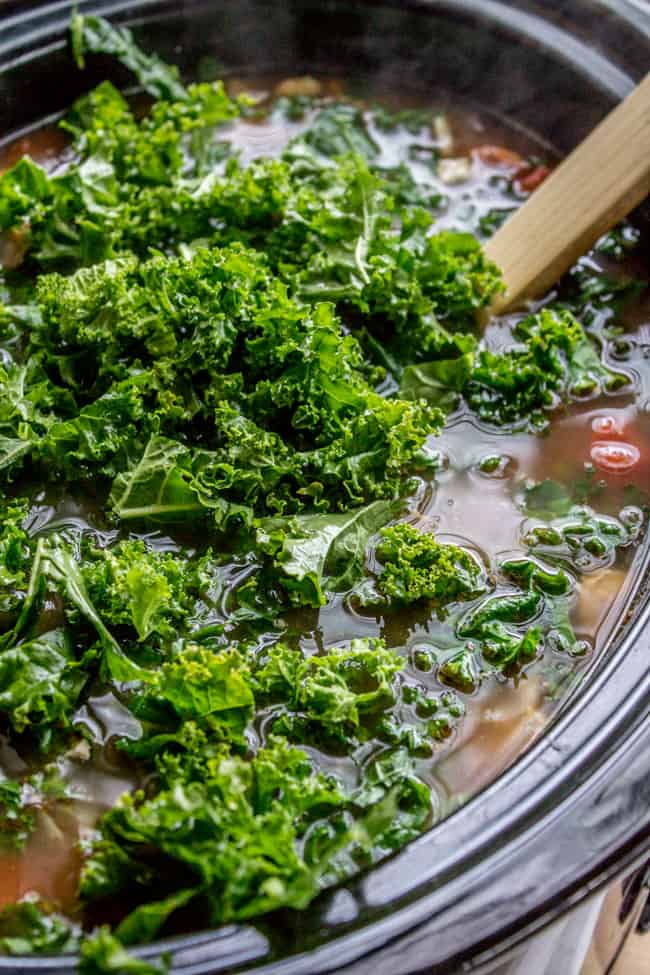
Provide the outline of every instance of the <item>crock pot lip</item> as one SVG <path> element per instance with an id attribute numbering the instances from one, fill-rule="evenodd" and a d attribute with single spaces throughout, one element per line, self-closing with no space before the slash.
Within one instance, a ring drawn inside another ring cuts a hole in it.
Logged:
<path id="1" fill-rule="evenodd" d="M 580 64 L 582 72 L 597 86 L 619 99 L 625 96 L 636 79 L 576 37 L 554 24 L 539 0 L 520 0 L 521 10 L 514 12 L 506 0 L 398 0 L 350 0 L 354 4 L 364 6 L 396 6 L 406 9 L 430 12 L 438 9 L 481 18 L 511 32 L 515 31 L 531 40 L 537 37 L 541 25 L 544 33 L 544 46 L 558 58 Z M 8 6 L 0 13 L 4 36 L 0 35 L 0 70 L 6 69 L 6 59 L 12 54 L 11 66 L 18 67 L 23 59 L 28 62 L 33 56 L 34 43 L 38 43 L 42 52 L 59 48 L 65 43 L 63 39 L 72 9 L 96 13 L 118 20 L 132 20 L 135 11 L 140 18 L 166 5 L 163 0 L 49 0 L 9 0 Z M 635 0 L 591 0 L 593 6 L 599 5 L 627 27 L 650 39 L 650 12 L 645 12 L 638 7 Z M 186 6 L 200 6 L 202 0 L 186 0 Z"/>
<path id="2" fill-rule="evenodd" d="M 176 975 L 239 970 L 246 965 L 265 975 L 320 975 L 354 963 L 356 972 L 383 975 L 382 962 L 374 957 L 379 948 L 424 958 L 407 972 L 447 973 L 461 965 L 469 971 L 503 954 L 643 855 L 650 843 L 650 675 L 645 656 L 650 648 L 650 589 L 647 578 L 639 580 L 630 623 L 582 693 L 533 746 L 505 774 L 441 824 L 386 861 L 345 885 L 366 906 L 358 921 L 332 928 L 331 937 L 303 952 L 268 961 L 262 936 L 250 927 L 231 926 L 215 931 L 166 939 L 136 952 L 147 959 L 169 950 Z M 1 24 L 28 30 L 12 49 L 24 51 L 26 60 L 58 47 L 74 3 L 63 2 L 32 5 L 28 12 L 0 18 Z M 98 3 L 79 2 L 76 7 L 131 21 L 166 6 L 158 0 L 104 0 Z M 74 968 L 74 955 L 57 958 L 0 958 L 0 973 L 36 972 L 63 975 Z M 416 0 L 408 6 L 424 8 L 472 8 L 472 0 Z M 620 706 L 613 714 L 608 712 L 607 687 L 616 686 Z M 458 952 L 459 932 L 477 931 L 466 951 Z M 625 805 L 612 820 L 609 814 L 616 799 L 613 783 Z M 535 881 L 544 883 L 543 891 L 531 886 L 526 867 L 533 863 Z M 639 558 L 649 561 L 650 539 L 647 535 Z M 12 43 L 2 31 L 0 59 Z M 404 885 L 404 878 L 418 875 L 418 885 Z M 486 915 L 486 895 L 497 897 Z M 588 826 L 592 849 L 583 846 Z M 426 959 L 417 949 L 426 940 Z M 632 9 L 627 0 L 620 7 Z"/>

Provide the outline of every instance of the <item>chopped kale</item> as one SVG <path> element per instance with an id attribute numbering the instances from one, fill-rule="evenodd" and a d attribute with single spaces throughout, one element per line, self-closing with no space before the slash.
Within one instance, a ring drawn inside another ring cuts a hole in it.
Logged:
<path id="1" fill-rule="evenodd" d="M 572 506 L 566 515 L 541 522 L 529 521 L 525 523 L 521 540 L 532 553 L 566 563 L 577 572 L 584 573 L 611 565 L 618 549 L 632 543 L 639 533 L 643 520 L 642 511 L 631 507 L 622 510 L 618 518 L 597 513 L 588 506 Z"/>
<path id="2" fill-rule="evenodd" d="M 0 652 L 0 713 L 19 735 L 28 728 L 36 733 L 43 748 L 49 747 L 53 734 L 58 730 L 68 730 L 81 691 L 87 679 L 86 673 L 77 666 L 65 631 L 58 629 L 43 634 L 29 641 Z"/>
<path id="3" fill-rule="evenodd" d="M 367 722 L 372 727 L 377 715 L 395 702 L 396 692 L 393 677 L 402 667 L 401 657 L 378 641 L 356 639 L 347 648 L 331 648 L 326 654 L 307 657 L 280 644 L 270 648 L 267 655 L 253 672 L 253 685 L 256 696 L 262 700 L 277 701 L 282 705 L 272 723 L 273 733 L 285 735 L 295 740 L 295 735 L 346 744 L 367 736 Z"/>
<path id="4" fill-rule="evenodd" d="M 21 850 L 34 829 L 35 822 L 33 812 L 23 801 L 23 789 L 20 781 L 0 776 L 0 850 L 7 849 Z M 0 921 L 0 931 L 2 926 Z"/>
<path id="5" fill-rule="evenodd" d="M 112 934 L 107 926 L 103 926 L 93 934 L 82 941 L 80 947 L 80 954 L 78 970 L 80 975 L 165 975 L 168 969 L 166 964 L 152 964 L 127 952 L 122 943 L 116 936 Z"/>
<path id="6" fill-rule="evenodd" d="M 628 383 L 628 377 L 614 372 L 605 365 L 578 321 L 567 311 L 555 312 L 546 309 L 519 322 L 513 333 L 519 344 L 500 354 L 482 349 L 465 390 L 467 402 L 482 420 L 497 424 L 520 424 L 533 428 L 545 426 L 548 422 L 544 414 L 568 397 L 583 398 L 604 390 L 613 391 Z"/>
<path id="7" fill-rule="evenodd" d="M 484 573 L 476 560 L 463 549 L 455 545 L 436 542 L 433 535 L 421 532 L 408 523 L 401 523 L 382 530 L 375 554 L 382 565 L 377 584 L 380 592 L 386 599 L 405 604 L 420 600 L 429 600 L 441 608 L 452 602 L 469 599 L 479 595 L 485 588 Z"/>
<path id="8" fill-rule="evenodd" d="M 15 956 L 36 955 L 55 955 L 75 950 L 78 944 L 78 937 L 73 927 L 62 917 L 48 910 L 36 898 L 27 898 L 15 904 L 5 907 L 0 913 L 0 952 Z"/>

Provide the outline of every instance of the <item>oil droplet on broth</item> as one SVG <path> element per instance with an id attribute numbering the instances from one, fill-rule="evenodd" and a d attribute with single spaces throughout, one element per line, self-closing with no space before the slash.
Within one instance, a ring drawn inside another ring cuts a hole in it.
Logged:
<path id="1" fill-rule="evenodd" d="M 593 444 L 590 453 L 591 458 L 598 469 L 610 474 L 628 474 L 639 462 L 641 455 L 640 451 L 635 445 L 623 442 L 607 442 L 601 441 Z"/>

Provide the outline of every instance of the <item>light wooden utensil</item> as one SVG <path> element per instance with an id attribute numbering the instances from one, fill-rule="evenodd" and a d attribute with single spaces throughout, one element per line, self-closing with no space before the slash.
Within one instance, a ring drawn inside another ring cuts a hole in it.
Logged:
<path id="1" fill-rule="evenodd" d="M 606 232 L 614 226 L 650 193 L 650 73 L 633 92 L 602 121 L 596 128 L 559 166 L 485 245 L 485 252 L 502 270 L 507 292 L 497 297 L 487 315 L 500 313 L 528 298 L 542 295 Z"/>

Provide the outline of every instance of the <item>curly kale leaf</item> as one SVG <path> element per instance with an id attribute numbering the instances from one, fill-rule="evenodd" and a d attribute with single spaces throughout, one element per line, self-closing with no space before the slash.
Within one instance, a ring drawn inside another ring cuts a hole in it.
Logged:
<path id="1" fill-rule="evenodd" d="M 184 100 L 188 99 L 188 93 L 178 79 L 178 70 L 164 62 L 157 55 L 146 55 L 136 43 L 130 29 L 113 26 L 103 18 L 74 13 L 70 25 L 72 49 L 78 67 L 83 68 L 85 63 L 85 54 L 90 53 L 106 54 L 115 57 L 135 74 L 141 85 L 155 98 Z"/>
<path id="2" fill-rule="evenodd" d="M 353 873 L 362 863 L 371 863 L 418 834 L 429 819 L 431 808 L 429 789 L 414 775 L 412 762 L 401 748 L 384 754 L 365 769 L 362 786 L 347 796 L 333 778 L 315 772 L 305 753 L 275 738 L 250 761 L 213 751 L 200 736 L 194 739 L 197 752 L 172 762 L 161 760 L 164 773 L 161 790 L 154 796 L 125 797 L 102 818 L 100 838 L 94 842 L 82 876 L 82 896 L 89 901 L 129 890 L 131 899 L 141 903 L 117 928 L 117 935 L 127 943 L 154 938 L 177 908 L 191 901 L 209 923 L 243 919 L 284 906 L 303 908 L 321 888 Z"/>
<path id="3" fill-rule="evenodd" d="M 35 899 L 25 899 L 17 903 L 6 907 L 0 913 L 0 953 L 17 956 L 34 955 L 56 955 L 74 951 L 78 943 L 78 937 L 73 927 L 59 915 L 49 912 Z"/>
<path id="4" fill-rule="evenodd" d="M 50 465 L 64 471 L 71 480 L 100 471 L 105 477 L 114 477 L 137 459 L 146 444 L 151 427 L 152 414 L 147 410 L 148 376 L 144 373 L 113 385 L 107 392 L 85 407 L 74 418 L 58 420 L 52 423 L 44 439 L 34 446 L 33 455 L 44 466 Z"/>
<path id="5" fill-rule="evenodd" d="M 83 685 L 89 675 L 72 659 L 68 646 L 68 635 L 63 631 L 53 631 L 26 643 L 20 643 L 32 630 L 46 593 L 58 593 L 62 599 L 69 619 L 81 617 L 92 625 L 98 636 L 103 654 L 103 671 L 117 681 L 148 680 L 148 673 L 129 658 L 107 626 L 88 594 L 80 563 L 70 544 L 57 536 L 39 539 L 35 547 L 29 575 L 29 584 L 14 626 L 0 637 L 0 647 L 13 648 L 0 653 L 0 669 L 3 661 L 12 659 L 8 654 L 16 656 L 16 667 L 21 660 L 28 665 L 20 653 L 22 647 L 32 647 L 36 662 L 40 661 L 45 669 L 49 666 L 52 670 L 51 682 L 54 688 L 61 679 L 61 693 L 69 685 L 74 688 L 78 682 Z M 29 675 L 25 674 L 26 682 L 31 682 Z M 44 640 L 48 647 L 41 646 Z"/>
<path id="6" fill-rule="evenodd" d="M 55 411 L 65 414 L 74 409 L 74 401 L 69 391 L 58 388 L 49 379 L 35 358 L 24 364 L 9 363 L 0 366 L 0 469 L 13 474 L 14 468 L 22 463 L 29 454 L 33 453 L 41 438 L 46 434 L 53 420 Z"/>
<path id="7" fill-rule="evenodd" d="M 0 614 L 4 617 L 14 618 L 19 611 L 27 590 L 33 545 L 27 532 L 24 527 L 29 511 L 29 504 L 25 498 L 10 499 L 0 496 L 1 509 L 0 514 Z"/>
<path id="8" fill-rule="evenodd" d="M 35 826 L 35 819 L 32 810 L 23 802 L 23 787 L 21 781 L 6 778 L 0 774 L 0 850 L 7 849 L 19 850 L 23 848 Z M 2 923 L 0 914 L 0 932 L 2 929 Z"/>
<path id="9" fill-rule="evenodd" d="M 386 648 L 381 640 L 352 640 L 348 647 L 332 648 L 324 655 L 304 658 L 301 653 L 281 644 L 271 647 L 253 670 L 253 688 L 257 699 L 278 701 L 281 705 L 272 726 L 274 733 L 285 735 L 293 739 L 302 735 L 347 746 L 368 736 L 368 727 L 372 728 L 380 714 L 396 702 L 394 676 L 403 667 L 403 661 L 395 651 Z"/>
<path id="10" fill-rule="evenodd" d="M 78 667 L 64 630 L 53 630 L 29 641 L 0 652 L 0 711 L 18 734 L 28 729 L 37 735 L 43 747 L 47 748 L 55 731 L 68 729 L 81 691 L 88 676 Z"/>
<path id="11" fill-rule="evenodd" d="M 357 107 L 343 103 L 335 103 L 324 108 L 317 114 L 305 132 L 292 140 L 286 152 L 289 157 L 294 156 L 300 158 L 306 147 L 324 156 L 333 158 L 353 152 L 368 160 L 375 158 L 379 153 L 379 148 L 371 137 L 367 129 L 363 114 Z"/>
<path id="12" fill-rule="evenodd" d="M 477 341 L 472 335 L 458 333 L 441 342 L 436 351 L 437 358 L 430 361 L 408 365 L 401 372 L 399 395 L 406 399 L 422 399 L 444 410 L 452 410 L 456 405 L 471 376 L 476 356 Z"/>
<path id="13" fill-rule="evenodd" d="M 628 383 L 627 377 L 612 371 L 603 363 L 583 328 L 570 312 L 545 310 L 526 318 L 515 326 L 514 335 L 520 343 L 501 353 L 494 353 L 484 349 L 479 354 L 464 394 L 468 403 L 481 419 L 494 424 L 524 424 L 533 428 L 547 425 L 545 413 L 570 397 L 580 398 L 603 389 L 610 391 Z"/>
<path id="14" fill-rule="evenodd" d="M 163 75 L 168 76 L 167 94 L 175 100 L 160 100 L 145 117 L 138 120 L 118 91 L 107 81 L 77 101 L 62 127 L 72 135 L 78 159 L 63 172 L 52 176 L 31 160 L 22 160 L 0 177 L 0 229 L 16 231 L 29 259 L 42 267 L 90 265 L 135 245 L 146 230 L 147 245 L 161 245 L 174 230 L 169 212 L 164 213 L 166 202 L 177 196 L 175 211 L 180 218 L 179 200 L 189 212 L 188 240 L 209 228 L 207 209 L 212 195 L 200 202 L 194 196 L 205 170 L 210 171 L 224 149 L 215 135 L 219 127 L 239 114 L 240 105 L 228 97 L 221 82 L 184 87 L 173 79 L 173 69 L 139 54 L 145 85 L 151 88 L 164 83 Z M 85 34 L 94 44 L 99 30 L 128 47 L 128 31 L 112 28 L 99 18 L 76 17 L 75 23 L 88 25 Z"/>
<path id="15" fill-rule="evenodd" d="M 164 640 L 170 640 L 176 636 L 191 616 L 201 593 L 209 586 L 205 559 L 191 559 L 166 552 L 151 550 L 140 540 L 127 540 L 105 549 L 91 548 L 86 550 L 86 558 L 81 565 L 81 571 L 89 598 L 102 618 L 112 628 L 127 628 L 134 631 L 139 642 L 150 640 L 154 635 Z"/>
<path id="16" fill-rule="evenodd" d="M 376 500 L 369 505 L 340 514 L 322 514 L 299 515 L 289 518 L 261 519 L 256 526 L 256 553 L 262 560 L 262 570 L 240 587 L 237 594 L 240 603 L 264 611 L 267 606 L 287 601 L 291 604 L 317 607 L 325 604 L 327 592 L 341 592 L 353 587 L 364 575 L 367 544 L 372 535 L 394 515 L 399 503 Z"/>
<path id="17" fill-rule="evenodd" d="M 404 605 L 423 599 L 430 600 L 440 607 L 459 600 L 471 599 L 484 591 L 486 583 L 483 571 L 474 558 L 457 545 L 438 543 L 431 534 L 422 533 L 409 523 L 400 523 L 382 530 L 375 554 L 382 566 L 376 583 L 381 596 Z"/>
<path id="18" fill-rule="evenodd" d="M 31 334 L 31 345 L 52 356 L 61 345 L 83 357 L 92 383 L 100 389 L 118 381 L 74 419 L 55 426 L 42 448 L 49 465 L 76 462 L 110 473 L 133 458 L 151 436 L 139 462 L 117 480 L 112 497 L 119 517 L 173 517 L 212 507 L 221 521 L 232 505 L 253 509 L 257 514 L 293 512 L 310 508 L 340 508 L 398 495 L 404 470 L 418 463 L 427 436 L 440 430 L 443 415 L 425 403 L 381 398 L 372 388 L 358 343 L 343 330 L 330 306 L 302 307 L 288 297 L 285 288 L 255 253 L 235 245 L 223 250 L 199 250 L 187 260 L 157 257 L 139 266 L 131 258 L 107 262 L 69 276 L 47 275 L 39 279 L 38 295 L 43 325 Z M 202 449 L 174 445 L 169 438 L 182 432 L 186 439 L 202 442 Z"/>
<path id="19" fill-rule="evenodd" d="M 366 316 L 370 330 L 381 337 L 389 323 L 389 342 L 404 362 L 433 358 L 432 353 L 449 338 L 438 320 L 455 325 L 472 322 L 476 311 L 487 304 L 502 286 L 498 270 L 484 255 L 478 242 L 469 234 L 446 231 L 430 236 L 431 217 L 424 209 L 412 208 L 398 212 L 397 229 L 392 214 L 396 206 L 388 183 L 370 170 L 361 156 L 340 157 L 336 164 L 311 170 L 307 181 L 285 212 L 285 220 L 269 241 L 270 252 L 281 270 L 297 273 L 299 295 L 311 300 L 327 299 L 350 305 Z M 292 258 L 286 253 L 288 241 L 296 249 Z M 297 228 L 290 235 L 291 221 L 296 220 Z M 277 249 L 283 257 L 274 258 Z"/>
<path id="20" fill-rule="evenodd" d="M 525 665 L 536 659 L 545 647 L 575 656 L 584 654 L 589 646 L 576 638 L 570 619 L 570 612 L 575 600 L 576 580 L 562 568 L 547 563 L 535 553 L 534 557 L 519 555 L 503 560 L 499 565 L 500 573 L 509 583 L 513 582 L 522 588 L 496 591 L 475 605 L 456 622 L 455 631 L 459 638 L 468 640 L 459 654 L 443 666 L 440 676 L 444 681 L 467 691 L 477 681 L 476 655 L 479 651 L 485 664 L 509 676 L 516 676 Z"/>
<path id="21" fill-rule="evenodd" d="M 457 626 L 457 633 L 463 637 L 480 637 L 484 627 L 494 621 L 503 622 L 518 625 L 530 623 L 543 611 L 544 601 L 543 595 L 539 591 L 532 590 L 526 591 L 517 590 L 506 593 L 501 593 L 489 595 L 476 606 L 470 609 L 460 620 Z"/>
<path id="22" fill-rule="evenodd" d="M 205 907 L 210 923 L 246 918 L 283 906 L 304 907 L 318 890 L 318 879 L 301 857 L 298 839 L 317 815 L 340 803 L 341 795 L 328 779 L 312 771 L 305 755 L 279 742 L 261 750 L 251 761 L 221 756 L 210 763 L 203 780 L 177 781 L 151 798 L 127 796 L 101 819 L 101 836 L 82 871 L 81 894 L 88 899 L 116 893 L 125 881 L 136 898 L 146 903 L 179 890 L 194 889 Z M 132 872 L 130 880 L 123 869 L 125 857 Z"/>
<path id="23" fill-rule="evenodd" d="M 625 509 L 618 518 L 598 513 L 588 506 L 571 506 L 567 514 L 541 522 L 530 519 L 524 525 L 522 531 L 522 541 L 531 552 L 537 555 L 560 560 L 579 574 L 610 566 L 613 562 L 619 549 L 630 544 L 637 538 L 643 524 L 643 515 L 640 509 L 631 508 Z"/>
<path id="24" fill-rule="evenodd" d="M 249 680 L 249 672 L 244 660 L 234 648 L 218 653 L 190 643 L 172 659 L 162 664 L 146 688 L 146 692 L 135 700 L 133 709 L 137 716 L 157 726 L 156 732 L 175 731 L 183 721 L 191 721 L 198 727 L 209 732 L 212 738 L 240 745 L 244 743 L 243 733 L 253 713 L 255 703 Z"/>
<path id="25" fill-rule="evenodd" d="M 78 966 L 79 975 L 165 975 L 169 968 L 164 962 L 160 964 L 153 964 L 128 953 L 119 938 L 112 934 L 108 926 L 102 926 L 96 932 L 82 940 L 79 947 L 80 954 Z"/>

